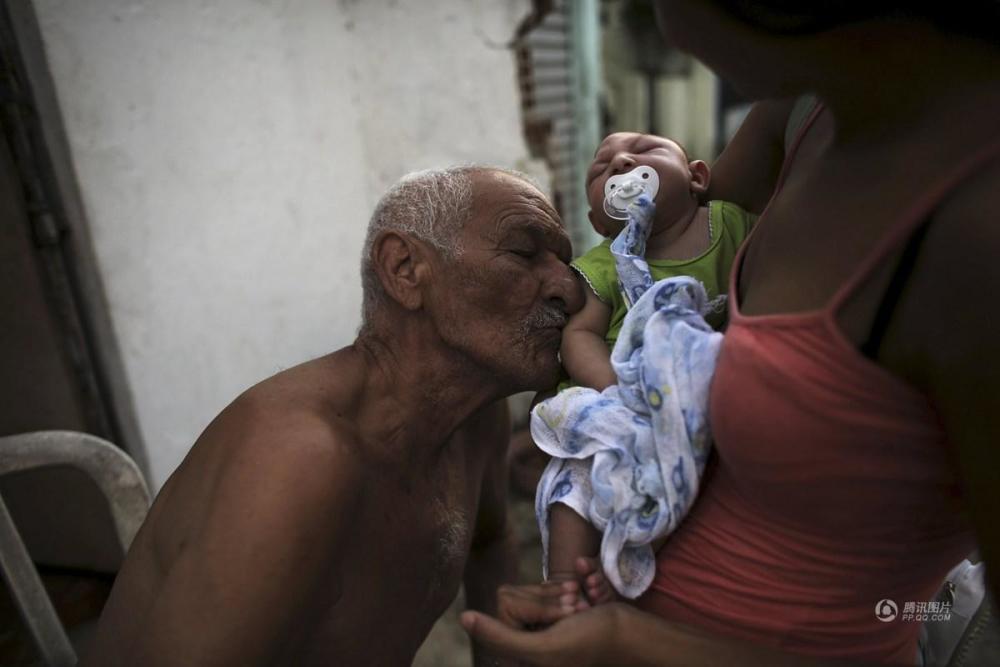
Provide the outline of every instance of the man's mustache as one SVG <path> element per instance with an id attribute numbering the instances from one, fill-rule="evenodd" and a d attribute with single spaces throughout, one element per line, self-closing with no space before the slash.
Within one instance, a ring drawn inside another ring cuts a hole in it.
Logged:
<path id="1" fill-rule="evenodd" d="M 563 328 L 568 320 L 567 316 L 559 307 L 551 305 L 545 305 L 531 313 L 525 322 L 525 328 L 530 331 L 547 328 Z"/>

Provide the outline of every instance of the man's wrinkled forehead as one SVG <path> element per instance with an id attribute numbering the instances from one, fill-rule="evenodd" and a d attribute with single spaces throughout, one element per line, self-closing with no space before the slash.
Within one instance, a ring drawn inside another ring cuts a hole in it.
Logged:
<path id="1" fill-rule="evenodd" d="M 526 231 L 541 235 L 549 245 L 569 253 L 569 239 L 561 224 L 559 215 L 547 198 L 532 184 L 515 176 L 501 172 L 489 172 L 473 178 L 475 209 L 489 216 L 489 227 L 482 231 L 489 236 L 498 238 L 519 231 Z"/>

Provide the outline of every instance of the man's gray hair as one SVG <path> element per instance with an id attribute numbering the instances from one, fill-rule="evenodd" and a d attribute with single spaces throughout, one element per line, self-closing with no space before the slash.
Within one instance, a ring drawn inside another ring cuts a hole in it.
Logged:
<path id="1" fill-rule="evenodd" d="M 473 191 L 473 174 L 494 172 L 509 174 L 537 187 L 531 179 L 522 173 L 499 167 L 470 165 L 413 172 L 404 176 L 384 194 L 377 204 L 370 220 L 362 252 L 361 273 L 363 296 L 363 327 L 369 325 L 374 314 L 385 302 L 386 295 L 372 264 L 372 253 L 375 241 L 382 232 L 395 231 L 417 238 L 433 246 L 446 260 L 452 260 L 461 255 L 460 232 L 472 215 Z"/>

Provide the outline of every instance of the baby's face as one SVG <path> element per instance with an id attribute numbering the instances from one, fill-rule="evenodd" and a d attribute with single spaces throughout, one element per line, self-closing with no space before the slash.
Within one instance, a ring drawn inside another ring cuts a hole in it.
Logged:
<path id="1" fill-rule="evenodd" d="M 640 166 L 648 166 L 655 170 L 659 179 L 659 189 L 654 201 L 658 206 L 654 228 L 659 219 L 662 207 L 658 205 L 674 197 L 691 197 L 691 175 L 688 159 L 682 148 L 672 140 L 654 135 L 623 132 L 608 135 L 598 148 L 587 175 L 587 194 L 590 207 L 590 219 L 596 231 L 604 236 L 614 236 L 624 227 L 625 221 L 613 219 L 604 211 L 605 184 L 610 177 L 631 171 Z"/>

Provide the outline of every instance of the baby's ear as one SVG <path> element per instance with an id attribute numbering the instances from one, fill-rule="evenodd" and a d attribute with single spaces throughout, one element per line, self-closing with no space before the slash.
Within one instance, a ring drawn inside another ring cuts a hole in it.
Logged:
<path id="1" fill-rule="evenodd" d="M 704 194 L 707 190 L 710 182 L 711 171 L 707 164 L 701 160 L 694 160 L 689 163 L 689 169 L 691 176 L 691 192 L 699 196 Z"/>
<path id="2" fill-rule="evenodd" d="M 608 237 L 608 232 L 606 228 L 600 220 L 594 215 L 592 210 L 588 210 L 587 217 L 591 224 L 593 229 L 600 235 L 604 237 Z"/>

